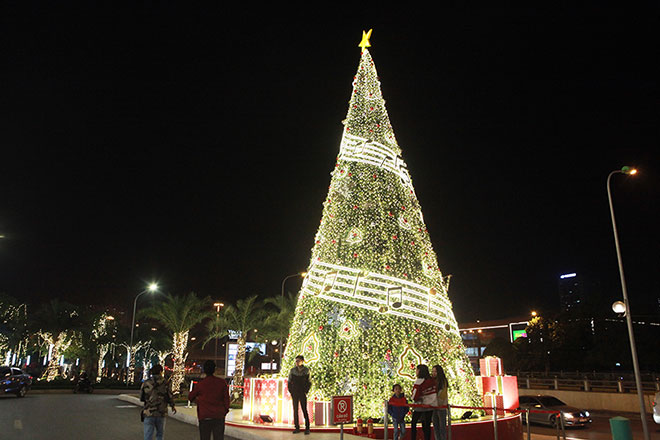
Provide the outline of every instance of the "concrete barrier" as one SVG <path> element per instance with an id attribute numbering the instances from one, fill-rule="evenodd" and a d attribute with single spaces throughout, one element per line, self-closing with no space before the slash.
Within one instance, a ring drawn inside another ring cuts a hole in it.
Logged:
<path id="1" fill-rule="evenodd" d="M 568 405 L 588 410 L 605 410 L 619 412 L 639 412 L 640 410 L 638 395 L 635 393 L 618 393 L 592 392 L 565 390 L 531 389 L 519 388 L 519 395 L 551 395 L 563 401 Z M 652 408 L 653 394 L 644 394 L 645 402 L 646 412 L 652 415 Z"/>

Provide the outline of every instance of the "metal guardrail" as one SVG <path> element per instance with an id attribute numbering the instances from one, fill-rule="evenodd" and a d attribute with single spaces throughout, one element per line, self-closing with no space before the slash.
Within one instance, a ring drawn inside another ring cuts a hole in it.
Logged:
<path id="1" fill-rule="evenodd" d="M 557 377 L 561 379 L 582 379 L 587 378 L 593 380 L 614 380 L 635 381 L 634 372 L 622 371 L 605 372 L 587 371 L 529 371 L 519 370 L 517 371 L 508 371 L 507 374 L 514 375 L 521 377 L 540 378 L 552 378 Z M 660 372 L 651 372 L 648 371 L 639 373 L 642 381 L 653 382 L 660 380 Z"/>
<path id="2" fill-rule="evenodd" d="M 632 392 L 636 392 L 636 385 L 634 380 L 625 380 L 621 378 L 615 379 L 595 379 L 586 377 L 580 378 L 542 377 L 519 376 L 518 377 L 518 388 L 534 389 L 543 388 L 558 390 L 570 390 L 616 392 L 621 393 Z M 642 388 L 644 392 L 653 393 L 660 391 L 660 379 L 653 381 L 642 381 Z"/>

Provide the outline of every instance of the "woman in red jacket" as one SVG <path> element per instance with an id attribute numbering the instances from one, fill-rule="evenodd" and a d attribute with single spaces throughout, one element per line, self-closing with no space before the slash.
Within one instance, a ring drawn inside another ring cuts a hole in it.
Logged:
<path id="1" fill-rule="evenodd" d="M 416 404 L 433 406 L 437 406 L 437 390 L 436 381 L 432 379 L 427 365 L 418 365 L 416 370 L 417 380 L 415 381 L 411 397 Z M 431 424 L 433 408 L 419 407 L 415 407 L 412 417 L 411 426 L 411 440 L 416 440 L 416 426 L 419 421 L 421 422 L 425 440 L 430 440 L 431 436 Z"/>

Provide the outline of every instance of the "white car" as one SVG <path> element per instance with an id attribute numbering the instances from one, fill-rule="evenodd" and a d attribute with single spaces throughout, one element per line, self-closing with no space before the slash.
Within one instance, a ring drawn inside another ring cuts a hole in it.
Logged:
<path id="1" fill-rule="evenodd" d="M 652 405 L 653 407 L 653 418 L 656 424 L 660 424 L 660 392 L 656 392 Z"/>

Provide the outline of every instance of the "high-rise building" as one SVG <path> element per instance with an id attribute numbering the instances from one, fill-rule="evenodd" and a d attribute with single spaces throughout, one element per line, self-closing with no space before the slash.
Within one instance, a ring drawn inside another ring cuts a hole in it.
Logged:
<path id="1" fill-rule="evenodd" d="M 586 297 L 585 284 L 583 277 L 578 275 L 577 273 L 566 273 L 559 276 L 559 293 L 561 310 L 564 312 L 569 312 L 574 311 L 582 307 Z"/>

